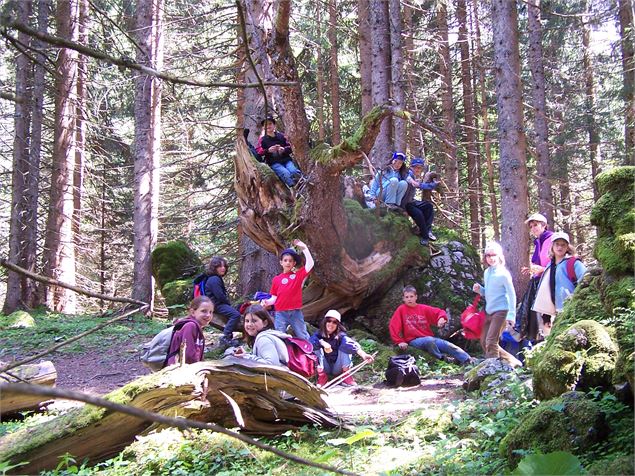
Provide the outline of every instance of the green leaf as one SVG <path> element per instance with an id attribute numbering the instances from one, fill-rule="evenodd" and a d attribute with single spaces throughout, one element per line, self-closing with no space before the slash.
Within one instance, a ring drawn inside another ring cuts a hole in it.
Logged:
<path id="1" fill-rule="evenodd" d="M 314 462 L 321 463 L 325 463 L 338 454 L 339 452 L 334 449 L 329 449 L 323 454 L 314 460 Z"/>
<path id="2" fill-rule="evenodd" d="M 586 473 L 577 457 L 568 452 L 559 451 L 546 454 L 535 454 L 524 457 L 520 462 L 515 470 L 510 474 L 524 476 L 535 476 L 548 474 L 556 476 L 565 475 L 578 475 Z"/>
<path id="3" fill-rule="evenodd" d="M 347 444 L 351 445 L 352 444 L 360 440 L 367 438 L 376 436 L 376 433 L 369 429 L 365 429 L 359 432 L 358 432 L 345 440 Z"/>

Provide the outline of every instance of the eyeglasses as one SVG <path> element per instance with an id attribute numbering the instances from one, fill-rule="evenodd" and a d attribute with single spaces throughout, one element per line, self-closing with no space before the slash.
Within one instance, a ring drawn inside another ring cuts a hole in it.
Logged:
<path id="1" fill-rule="evenodd" d="M 487 258 L 491 257 L 495 257 L 498 255 L 496 254 L 485 254 L 486 259 Z"/>

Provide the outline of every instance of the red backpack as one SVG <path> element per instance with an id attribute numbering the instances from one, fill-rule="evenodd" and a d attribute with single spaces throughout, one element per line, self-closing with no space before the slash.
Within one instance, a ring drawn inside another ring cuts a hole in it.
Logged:
<path id="1" fill-rule="evenodd" d="M 290 337 L 283 340 L 284 341 L 288 352 L 289 358 L 287 365 L 290 370 L 299 374 L 307 378 L 314 376 L 317 365 L 317 357 L 313 352 L 313 345 L 306 340 L 300 338 Z"/>
<path id="2" fill-rule="evenodd" d="M 575 271 L 575 265 L 576 261 L 582 261 L 579 257 L 574 255 L 567 259 L 566 266 L 566 272 L 568 278 L 575 287 L 577 286 L 577 277 Z"/>
<path id="3" fill-rule="evenodd" d="M 481 335 L 483 324 L 485 320 L 485 311 L 478 311 L 478 306 L 481 296 L 477 295 L 474 299 L 471 305 L 470 305 L 461 313 L 461 324 L 463 328 L 462 332 L 465 338 L 471 340 L 479 340 Z"/>

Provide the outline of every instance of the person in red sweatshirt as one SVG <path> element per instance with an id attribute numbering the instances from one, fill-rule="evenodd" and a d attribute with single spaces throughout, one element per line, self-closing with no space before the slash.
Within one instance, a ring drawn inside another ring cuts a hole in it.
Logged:
<path id="1" fill-rule="evenodd" d="M 404 286 L 403 295 L 403 304 L 398 307 L 391 318 L 389 325 L 389 329 L 392 341 L 403 351 L 410 346 L 426 351 L 438 359 L 448 361 L 458 361 L 462 366 L 472 362 L 470 355 L 457 346 L 445 340 L 434 336 L 431 326 L 443 327 L 447 321 L 446 312 L 439 308 L 417 303 L 417 291 L 412 285 Z"/>

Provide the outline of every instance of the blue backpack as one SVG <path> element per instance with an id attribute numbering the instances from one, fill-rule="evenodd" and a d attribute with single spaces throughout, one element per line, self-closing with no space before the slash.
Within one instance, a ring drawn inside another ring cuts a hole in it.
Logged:
<path id="1" fill-rule="evenodd" d="M 201 296 L 205 296 L 205 286 L 208 276 L 207 274 L 202 274 L 198 276 L 193 280 L 193 298 Z"/>

